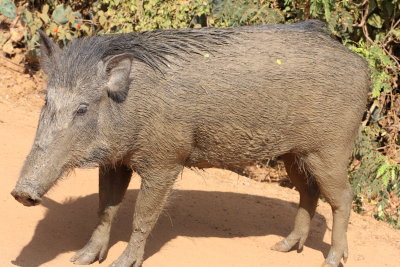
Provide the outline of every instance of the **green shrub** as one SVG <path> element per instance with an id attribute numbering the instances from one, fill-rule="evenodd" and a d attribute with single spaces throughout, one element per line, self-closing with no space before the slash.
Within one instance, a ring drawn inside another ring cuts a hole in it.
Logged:
<path id="1" fill-rule="evenodd" d="M 173 0 L 164 1 L 150 0 L 102 0 L 98 5 L 94 6 L 94 10 L 97 14 L 100 28 L 100 33 L 111 32 L 123 32 L 142 31 L 160 29 L 198 27 L 202 26 L 198 21 L 201 16 L 209 15 L 210 11 L 210 7 L 208 1 L 202 0 L 183 1 Z"/>
<path id="2" fill-rule="evenodd" d="M 28 59 L 35 61 L 37 59 L 38 51 L 38 42 L 39 40 L 38 29 L 44 29 L 47 35 L 49 35 L 61 45 L 66 45 L 69 40 L 77 37 L 94 34 L 93 27 L 84 22 L 82 13 L 73 11 L 71 6 L 62 4 L 54 5 L 50 3 L 54 1 L 48 1 L 49 3 L 43 4 L 40 9 L 33 9 L 27 8 L 21 13 L 21 17 L 26 26 L 25 37 L 25 42 L 28 53 Z"/>

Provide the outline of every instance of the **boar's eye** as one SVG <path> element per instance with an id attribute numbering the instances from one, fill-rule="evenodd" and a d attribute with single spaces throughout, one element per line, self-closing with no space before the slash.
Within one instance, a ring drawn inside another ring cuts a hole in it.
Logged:
<path id="1" fill-rule="evenodd" d="M 81 103 L 78 108 L 76 112 L 76 115 L 80 116 L 85 114 L 87 112 L 88 108 L 88 104 L 86 103 Z"/>

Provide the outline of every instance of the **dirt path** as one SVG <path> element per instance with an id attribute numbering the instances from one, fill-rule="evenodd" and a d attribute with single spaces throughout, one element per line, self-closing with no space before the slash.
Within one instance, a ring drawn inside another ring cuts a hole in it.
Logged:
<path id="1" fill-rule="evenodd" d="M 152 234 L 146 248 L 144 267 L 161 266 L 244 266 L 320 266 L 329 249 L 332 220 L 330 208 L 326 203 L 320 202 L 310 235 L 303 252 L 278 253 L 268 248 L 289 233 L 293 223 L 299 194 L 294 190 L 281 187 L 275 184 L 259 183 L 226 171 L 219 170 L 195 171 L 186 169 L 178 180 L 168 206 Z M 15 183 L 24 159 L 29 150 L 33 137 L 39 112 L 38 101 L 34 100 L 32 105 L 27 105 L 27 101 L 13 101 L 11 97 L 4 97 L 12 91 L 1 78 L 8 74 L 0 68 L 0 212 L 2 219 L 0 223 L 0 266 L 74 266 L 69 263 L 69 258 L 84 245 L 96 223 L 97 197 L 97 170 L 78 170 L 60 183 L 46 195 L 41 206 L 30 208 L 25 207 L 15 201 L 9 194 Z M 400 231 L 393 230 L 383 223 L 353 213 L 349 227 L 349 240 L 350 258 L 345 266 L 400 266 Z M 134 176 L 122 208 L 113 228 L 108 257 L 102 264 L 95 263 L 91 266 L 107 266 L 121 254 L 130 235 L 133 207 L 140 181 L 139 177 Z"/>

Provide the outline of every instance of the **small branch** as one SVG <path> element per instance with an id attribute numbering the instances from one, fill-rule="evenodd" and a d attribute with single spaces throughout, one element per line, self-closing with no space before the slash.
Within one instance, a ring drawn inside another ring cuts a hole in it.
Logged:
<path id="1" fill-rule="evenodd" d="M 12 68 L 11 67 L 6 65 L 6 64 L 0 62 L 0 64 L 7 68 L 8 69 L 9 69 L 16 72 L 23 74 L 24 74 L 24 71 L 19 70 Z"/>
<path id="2" fill-rule="evenodd" d="M 382 45 L 381 48 L 386 52 L 389 57 L 393 59 L 393 60 L 399 69 L 400 67 L 400 63 L 398 58 L 393 55 Z"/>
<path id="3" fill-rule="evenodd" d="M 5 57 L 1 55 L 0 54 L 0 59 L 1 59 L 7 62 L 8 63 L 12 64 L 16 66 L 20 69 L 23 69 L 19 71 L 22 72 L 24 68 L 20 65 Z M 5 64 L 2 65 L 6 66 Z"/>
<path id="4" fill-rule="evenodd" d="M 392 30 L 394 30 L 400 23 L 400 18 L 395 24 L 391 26 L 390 30 L 388 32 L 385 36 L 383 40 L 383 45 L 386 46 L 388 42 L 389 43 L 391 40 L 392 39 L 387 40 L 387 39 L 391 34 Z"/>
<path id="5" fill-rule="evenodd" d="M 354 27 L 359 27 L 361 28 L 365 26 L 366 25 L 366 21 L 368 16 L 369 2 L 369 0 L 365 0 L 361 5 L 360 3 L 360 6 L 364 6 L 365 4 L 365 7 L 362 13 L 363 14 L 362 17 L 361 22 L 358 24 L 353 24 Z"/>
<path id="6" fill-rule="evenodd" d="M 374 43 L 374 41 L 370 38 L 367 26 L 367 22 L 369 6 L 369 1 L 367 0 L 362 3 L 365 5 L 363 12 L 362 18 L 360 23 L 352 26 L 363 28 L 362 29 L 362 30 L 364 34 L 367 41 L 371 43 Z"/>
<path id="7" fill-rule="evenodd" d="M 92 20 L 82 19 L 82 22 L 85 22 L 92 25 L 96 25 L 98 23 L 94 23 Z"/>
<path id="8" fill-rule="evenodd" d="M 368 123 L 373 113 L 373 112 L 378 105 L 374 102 L 371 106 L 367 113 L 367 115 L 365 119 L 362 123 L 362 127 L 363 126 L 365 127 Z"/>
<path id="9" fill-rule="evenodd" d="M 374 41 L 370 38 L 367 26 L 365 23 L 362 27 L 362 29 L 367 41 L 371 43 L 374 43 Z"/>
<path id="10" fill-rule="evenodd" d="M 353 5 L 359 7 L 363 6 L 370 0 L 364 0 L 362 3 L 358 4 L 354 3 Z"/>

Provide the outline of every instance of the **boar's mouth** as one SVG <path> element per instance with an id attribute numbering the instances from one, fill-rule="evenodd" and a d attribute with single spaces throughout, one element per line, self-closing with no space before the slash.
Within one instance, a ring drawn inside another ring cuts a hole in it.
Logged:
<path id="1" fill-rule="evenodd" d="M 14 189 L 11 193 L 11 194 L 17 201 L 21 203 L 25 206 L 35 206 L 40 204 L 42 200 L 40 196 L 28 187 L 23 186 L 25 187 L 18 187 Z"/>

